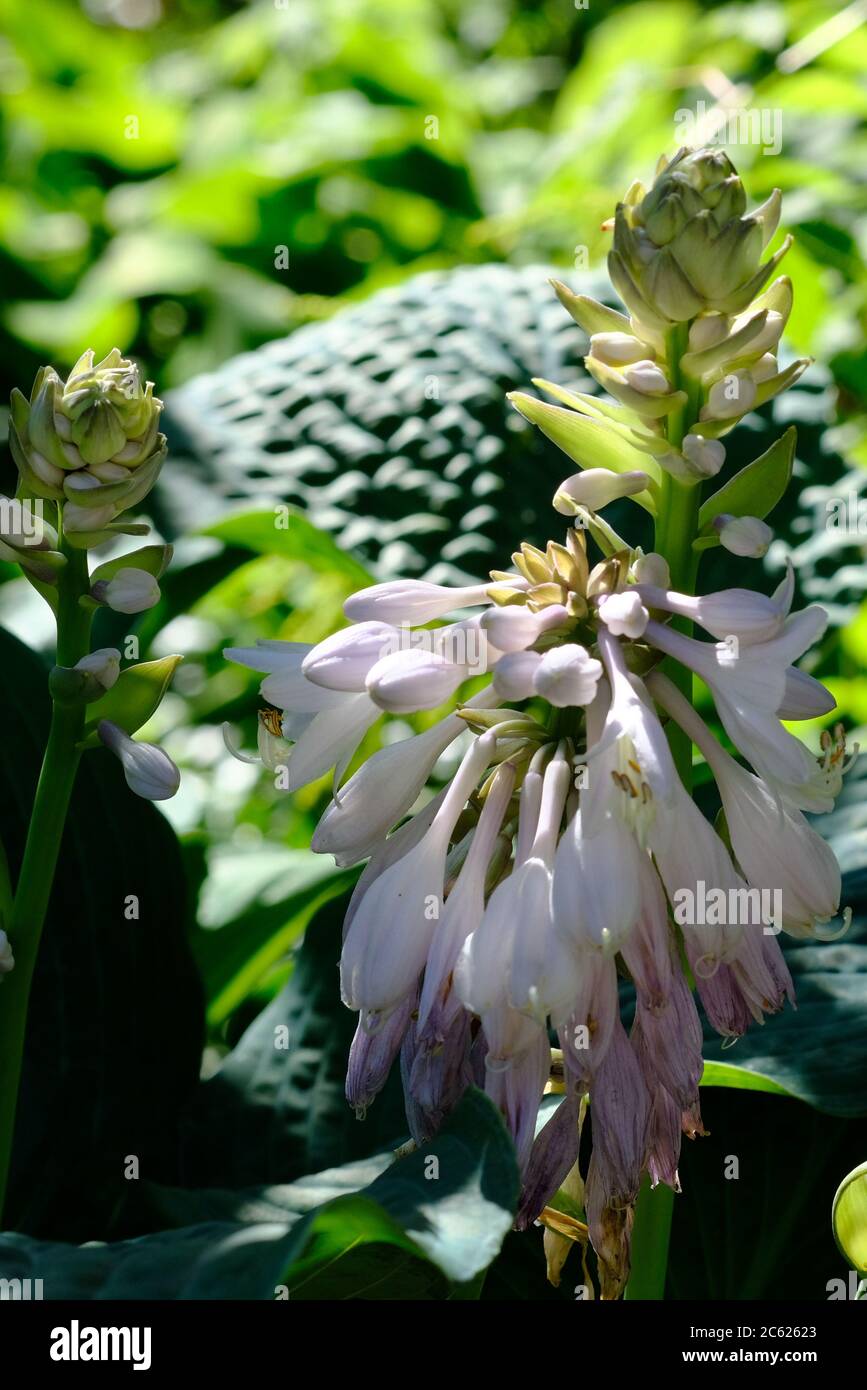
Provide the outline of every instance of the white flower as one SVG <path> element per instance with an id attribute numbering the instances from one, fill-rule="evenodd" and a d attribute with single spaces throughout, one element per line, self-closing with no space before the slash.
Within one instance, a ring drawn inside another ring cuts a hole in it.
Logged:
<path id="1" fill-rule="evenodd" d="M 652 361 L 646 359 L 627 365 L 623 371 L 623 376 L 628 385 L 635 390 L 647 394 L 658 394 L 670 392 L 671 387 L 663 371 Z"/>
<path id="2" fill-rule="evenodd" d="M 599 617 L 612 634 L 637 639 L 643 635 L 649 615 L 642 602 L 642 596 L 633 588 L 601 597 L 598 606 Z"/>
<path id="3" fill-rule="evenodd" d="M 378 661 L 368 671 L 365 684 L 370 697 L 379 708 L 394 714 L 414 712 L 434 708 L 446 701 L 471 674 L 467 665 L 453 663 L 440 653 L 419 648 L 411 648 L 389 654 Z"/>
<path id="4" fill-rule="evenodd" d="M 649 608 L 662 609 L 696 622 L 718 639 L 737 637 L 742 644 L 768 641 L 781 630 L 787 613 L 787 603 L 746 589 L 733 588 L 695 597 L 659 589 L 650 585 L 641 585 L 637 588 L 641 599 Z M 641 633 L 629 633 L 631 637 Z"/>
<path id="5" fill-rule="evenodd" d="M 709 478 L 717 474 L 725 461 L 726 453 L 725 448 L 720 441 L 704 438 L 701 434 L 693 432 L 683 437 L 682 452 L 687 461 L 692 465 L 696 476 Z"/>
<path id="6" fill-rule="evenodd" d="M 464 607 L 487 604 L 489 583 L 456 588 L 452 588 L 419 580 L 395 580 L 371 586 L 351 596 L 344 604 L 344 615 L 353 622 L 377 620 L 398 626 L 404 624 L 420 626 Z"/>
<path id="7" fill-rule="evenodd" d="M 13 970 L 15 963 L 12 948 L 5 931 L 0 928 L 0 978 Z"/>
<path id="8" fill-rule="evenodd" d="M 628 672 L 620 645 L 607 629 L 600 627 L 598 634 L 599 646 L 610 684 L 610 701 L 598 739 L 591 738 L 592 727 L 602 708 L 606 688 L 600 683 L 601 701 L 589 711 L 587 761 L 590 772 L 590 788 L 582 795 L 582 810 L 591 830 L 612 808 L 633 831 L 642 847 L 646 842 L 649 830 L 658 814 L 668 815 L 673 796 L 681 787 L 664 730 L 640 680 Z"/>
<path id="9" fill-rule="evenodd" d="M 485 801 L 467 856 L 454 887 L 448 897 L 432 940 L 425 967 L 424 981 L 418 1008 L 417 1027 L 422 1031 L 438 998 L 446 988 L 466 939 L 483 918 L 485 903 L 485 880 L 499 830 L 514 784 L 514 768 L 505 763 L 497 772 L 494 784 Z"/>
<path id="10" fill-rule="evenodd" d="M 110 580 L 98 581 L 92 588 L 93 597 L 99 602 L 108 606 L 114 611 L 130 614 L 142 612 L 154 606 L 160 600 L 160 589 L 156 578 L 148 572 L 134 567 L 120 569 Z M 67 517 L 70 507 L 68 503 L 64 508 L 64 524 L 68 526 Z M 99 529 L 92 525 L 84 529 Z"/>
<path id="11" fill-rule="evenodd" d="M 583 815 L 579 809 L 561 837 L 554 864 L 552 895 L 553 920 L 558 933 L 580 946 L 594 946 L 612 955 L 622 947 L 634 928 L 640 909 L 639 880 L 637 859 L 640 853 L 633 836 L 619 816 L 609 813 L 591 825 L 592 833 L 586 833 Z"/>
<path id="12" fill-rule="evenodd" d="M 154 801 L 168 799 L 175 795 L 180 785 L 180 774 L 176 766 L 163 750 L 153 745 L 133 741 L 118 725 L 106 720 L 101 720 L 96 728 L 100 739 L 121 761 L 128 786 L 137 796 Z"/>
<path id="13" fill-rule="evenodd" d="M 815 605 L 789 617 L 780 634 L 769 641 L 745 646 L 734 660 L 729 645 L 698 642 L 651 620 L 645 634 L 651 643 L 701 676 L 711 690 L 720 718 L 731 739 L 767 783 L 793 804 L 804 810 L 829 811 L 841 786 L 842 770 L 839 764 L 819 765 L 804 745 L 781 725 L 777 712 L 785 699 L 789 667 L 821 634 L 827 623 L 827 614 Z"/>
<path id="14" fill-rule="evenodd" d="M 342 996 L 349 1007 L 361 1010 L 369 1017 L 387 1015 L 412 990 L 423 968 L 442 909 L 446 857 L 453 828 L 469 796 L 488 765 L 495 746 L 495 736 L 487 734 L 472 742 L 428 831 L 421 841 L 376 878 L 363 896 L 346 935 L 340 964 Z"/>
<path id="15" fill-rule="evenodd" d="M 578 507 L 584 507 L 594 511 L 600 510 L 616 499 L 636 494 L 647 488 L 650 481 L 648 474 L 640 470 L 617 472 L 604 468 L 590 468 L 574 474 L 561 483 L 553 500 L 553 507 L 563 515 L 574 516 Z"/>
<path id="16" fill-rule="evenodd" d="M 578 644 L 571 643 L 551 648 L 544 653 L 534 673 L 534 691 L 556 708 L 563 708 L 589 705 L 595 696 L 596 689 L 602 670 L 601 662 L 590 656 L 584 647 Z"/>
<path id="17" fill-rule="evenodd" d="M 109 648 L 104 648 L 95 651 L 80 659 L 76 664 L 74 669 L 93 675 L 104 690 L 110 689 L 116 682 L 120 673 L 120 653 L 117 649 Z"/>
<path id="18" fill-rule="evenodd" d="M 591 335 L 590 340 L 590 354 L 607 365 L 614 367 L 622 366 L 646 360 L 648 356 L 648 346 L 638 338 L 630 334 L 618 332 L 604 332 Z"/>
<path id="19" fill-rule="evenodd" d="M 708 761 L 719 789 L 734 854 L 751 888 L 782 892 L 782 926 L 791 934 L 802 937 L 813 935 L 816 924 L 830 921 L 840 909 L 841 871 L 832 850 L 798 810 L 783 805 L 762 780 L 741 767 L 720 745 L 700 717 L 666 677 L 659 673 L 651 677 L 655 696 L 687 732 Z"/>
<path id="20" fill-rule="evenodd" d="M 500 699 L 507 701 L 515 701 L 527 698 L 533 693 L 535 676 L 542 660 L 542 655 L 534 651 L 520 651 L 505 654 L 497 663 L 493 673 L 493 687 Z"/>
<path id="21" fill-rule="evenodd" d="M 425 731 L 379 749 L 355 772 L 326 809 L 314 833 L 312 844 L 313 851 L 332 853 L 341 865 L 352 864 L 365 857 L 399 819 L 411 809 L 423 789 L 433 765 L 445 750 L 467 727 L 457 714 L 451 714 Z M 490 704 L 492 691 L 488 688 L 466 703 L 469 708 Z"/>
<path id="22" fill-rule="evenodd" d="M 758 558 L 766 554 L 774 535 L 772 529 L 763 521 L 755 517 L 746 516 L 736 517 L 729 514 L 720 514 L 714 520 L 714 528 L 718 531 L 721 545 L 732 553 L 743 557 Z"/>
<path id="23" fill-rule="evenodd" d="M 481 628 L 494 647 L 500 652 L 507 653 L 523 651 L 532 646 L 543 633 L 559 627 L 568 626 L 571 622 L 568 612 L 562 605 L 552 604 L 534 613 L 524 605 L 488 608 L 482 616 L 480 622 Z"/>
<path id="24" fill-rule="evenodd" d="M 296 742 L 287 755 L 282 740 L 274 738 L 270 730 L 260 722 L 259 743 L 263 762 L 273 771 L 286 766 L 285 791 L 295 791 L 335 768 L 335 783 L 339 783 L 361 740 L 382 713 L 366 694 L 330 690 L 307 679 L 302 668 L 304 659 L 312 649 L 306 644 L 274 642 L 261 642 L 254 648 L 229 648 L 224 651 L 226 658 L 256 670 L 269 672 L 261 686 L 262 697 L 283 711 L 281 723 L 283 737 Z"/>
<path id="25" fill-rule="evenodd" d="M 512 880 L 521 879 L 514 903 L 516 917 L 508 976 L 508 1002 L 514 1008 L 527 1013 L 542 1024 L 549 1014 L 556 1025 L 569 1013 L 578 989 L 580 973 L 579 955 L 569 937 L 555 929 L 552 902 L 552 890 L 555 853 L 566 799 L 571 787 L 571 765 L 561 744 L 545 771 L 537 830 L 529 858 L 513 871 Z"/>
<path id="26" fill-rule="evenodd" d="M 673 909 L 686 938 L 695 942 L 699 969 L 705 977 L 712 976 L 721 962 L 729 958 L 740 938 L 743 925 L 738 919 L 739 894 L 745 886 L 734 868 L 725 845 L 679 782 L 673 805 L 667 815 L 658 817 L 650 830 L 649 845 Z M 712 914 L 700 912 L 698 904 L 718 895 L 723 907 Z"/>
<path id="27" fill-rule="evenodd" d="M 303 676 L 312 683 L 335 691 L 359 693 L 365 689 L 365 681 L 370 668 L 385 655 L 399 649 L 401 634 L 396 627 L 383 622 L 367 621 L 335 633 L 309 650 L 300 665 Z"/>
<path id="28" fill-rule="evenodd" d="M 815 678 L 795 667 L 791 666 L 787 669 L 785 691 L 782 703 L 777 710 L 777 716 L 782 720 L 796 721 L 817 718 L 833 711 L 836 706 L 836 700 L 829 690 Z"/>
<path id="29" fill-rule="evenodd" d="M 326 709 L 337 709 L 348 699 L 345 692 L 333 691 L 317 686 L 304 675 L 302 668 L 304 659 L 313 648 L 309 644 L 262 640 L 253 648 L 226 648 L 223 653 L 226 659 L 267 674 L 260 687 L 263 698 L 286 713 L 310 715 Z"/>
<path id="30" fill-rule="evenodd" d="M 365 735 L 381 716 L 381 710 L 364 694 L 345 696 L 340 706 L 322 710 L 304 723 L 303 728 L 287 728 L 287 720 L 283 721 L 284 732 L 297 739 L 286 763 L 287 775 L 284 791 L 295 791 L 324 775 L 333 768 L 335 785 L 339 783 L 349 763 Z"/>

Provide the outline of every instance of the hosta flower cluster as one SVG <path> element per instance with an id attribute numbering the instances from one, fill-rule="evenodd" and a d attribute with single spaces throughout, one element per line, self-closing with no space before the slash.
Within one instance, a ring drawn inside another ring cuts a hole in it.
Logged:
<path id="1" fill-rule="evenodd" d="M 419 1144 L 430 1137 L 470 1083 L 482 1086 L 499 1106 L 513 1134 L 525 1181 L 517 1224 L 535 1221 L 561 1185 L 580 1191 L 604 1296 L 617 1296 L 627 1278 L 632 1217 L 642 1175 L 676 1188 L 681 1136 L 701 1134 L 702 1028 L 695 995 L 716 1032 L 731 1040 L 794 997 L 777 932 L 808 937 L 839 912 L 841 885 L 836 859 L 802 813 L 830 810 L 847 762 L 842 730 L 826 735 L 817 756 L 782 723 L 826 715 L 834 700 L 796 664 L 825 627 L 822 609 L 794 612 L 792 571 L 770 597 L 741 587 L 693 597 L 688 581 L 702 547 L 723 540 L 738 554 L 762 554 L 770 533 L 743 505 L 699 518 L 699 488 L 726 460 L 720 437 L 747 411 L 787 385 L 805 364 L 778 371 L 775 354 L 792 298 L 785 279 L 759 295 L 778 257 L 758 264 L 779 215 L 779 196 L 748 217 L 741 183 L 723 155 L 703 150 L 665 162 L 650 193 L 635 185 L 616 214 L 610 272 L 630 317 L 559 288 L 562 300 L 591 335 L 587 366 L 614 401 L 553 388 L 564 405 L 552 408 L 525 396 L 515 402 L 582 465 L 553 498 L 561 528 L 543 550 L 527 543 L 487 580 L 457 590 L 414 580 L 376 584 L 346 602 L 349 626 L 317 645 L 269 642 L 226 655 L 264 674 L 258 753 L 290 792 L 334 769 L 334 794 L 314 834 L 313 847 L 347 866 L 367 861 L 348 908 L 340 971 L 343 999 L 360 1017 L 347 1077 L 348 1100 L 363 1115 L 399 1056 L 411 1132 Z M 382 715 L 430 711 L 453 698 L 456 708 L 423 732 L 383 746 L 346 777 L 363 737 Z M 623 541 L 599 513 L 619 497 L 632 497 L 656 518 L 657 549 L 647 555 Z M 693 802 L 677 740 L 697 745 L 717 781 L 723 814 L 714 826 Z M 688 697 L 693 674 L 706 682 L 733 756 L 695 711 Z M 585 1182 L 577 1166 L 583 1098 L 589 1093 L 593 1143 Z M 620 1010 L 618 977 L 632 980 L 636 1003 L 627 1032 Z M 435 795 L 423 795 L 442 755 L 457 769 Z M 548 1089 L 565 1092 L 558 1110 L 538 1129 L 540 1102 Z"/>

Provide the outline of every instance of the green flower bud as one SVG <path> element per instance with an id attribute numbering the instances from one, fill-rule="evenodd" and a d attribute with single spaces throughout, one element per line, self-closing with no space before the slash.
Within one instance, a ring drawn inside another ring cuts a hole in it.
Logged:
<path id="1" fill-rule="evenodd" d="M 42 515 L 42 501 L 18 498 L 12 499 L 0 496 L 0 561 L 17 564 L 29 575 L 43 584 L 56 584 L 58 572 L 66 565 L 66 557 L 58 551 L 59 542 L 56 530 Z"/>
<path id="2" fill-rule="evenodd" d="M 835 1239 L 844 1257 L 857 1270 L 862 1273 L 867 1272 L 867 1163 L 858 1166 L 844 1178 L 835 1195 L 832 1207 L 832 1223 Z"/>
<path id="3" fill-rule="evenodd" d="M 153 486 L 165 458 L 166 442 L 158 427 L 162 402 L 153 396 L 153 383 L 142 383 L 137 366 L 114 349 L 96 365 L 91 349 L 81 356 L 65 384 L 52 367 L 44 367 L 38 372 L 29 403 L 19 390 L 12 392 L 10 442 L 25 493 L 64 503 L 64 528 L 79 545 L 94 545 L 125 528 L 114 524 L 119 514 L 137 505 Z"/>
<path id="4" fill-rule="evenodd" d="M 102 698 L 118 680 L 120 669 L 120 651 L 112 648 L 103 648 L 87 655 L 71 668 L 55 666 L 49 674 L 49 690 L 53 699 L 61 703 L 74 705 L 88 703 Z"/>
<path id="5" fill-rule="evenodd" d="M 753 214 L 745 217 L 746 195 L 736 171 L 723 151 L 682 149 L 670 162 L 663 164 L 651 189 L 639 198 L 633 195 L 618 206 L 615 217 L 613 246 L 608 268 L 616 288 L 636 319 L 655 329 L 711 312 L 736 313 L 744 309 L 768 278 L 781 253 L 762 267 L 760 256 L 777 228 L 781 198 L 778 190 Z"/>

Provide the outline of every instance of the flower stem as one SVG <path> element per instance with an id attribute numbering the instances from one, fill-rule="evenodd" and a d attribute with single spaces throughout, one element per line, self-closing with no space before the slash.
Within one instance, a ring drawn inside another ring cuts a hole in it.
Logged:
<path id="1" fill-rule="evenodd" d="M 624 1301 L 662 1301 L 664 1294 L 674 1196 L 673 1190 L 662 1182 L 651 1189 L 649 1176 L 645 1172 L 637 1202 L 632 1238 L 632 1270 L 624 1295 Z"/>
<path id="2" fill-rule="evenodd" d="M 625 1300 L 662 1300 L 664 1295 L 674 1197 L 672 1189 L 662 1183 L 652 1190 L 646 1173 L 637 1200 L 632 1242 L 631 1273 L 624 1295 Z M 698 484 L 684 483 L 668 474 L 663 475 L 655 538 L 655 550 L 668 561 L 672 589 L 690 595 L 694 594 L 699 557 L 692 544 L 696 534 L 701 490 Z M 667 370 L 673 389 L 686 391 L 687 402 L 668 418 L 668 439 L 678 449 L 699 418 L 700 400 L 696 384 L 681 375 L 680 361 L 688 346 L 689 324 L 676 324 L 669 333 L 666 348 Z M 692 742 L 672 720 L 668 727 L 668 737 L 677 770 L 687 793 L 692 791 Z M 692 704 L 692 674 L 686 668 L 668 658 L 661 668 Z M 692 626 L 687 620 L 674 619 L 674 625 L 689 634 Z"/>
<path id="3" fill-rule="evenodd" d="M 682 482 L 666 473 L 662 481 L 654 547 L 669 563 L 672 589 L 690 595 L 694 593 L 699 557 L 692 544 L 697 532 L 701 489 L 698 484 Z M 694 384 L 681 375 L 680 360 L 687 348 L 689 324 L 678 324 L 671 330 L 667 344 L 667 369 L 674 390 L 683 389 L 687 394 L 687 403 L 668 419 L 668 440 L 678 449 L 697 420 L 699 407 Z M 669 727 L 669 739 L 677 769 L 687 791 L 692 791 L 692 753 L 690 740 L 678 727 Z M 691 703 L 692 697 L 692 675 L 678 663 L 667 659 L 662 668 Z M 672 625 L 689 634 L 692 626 L 687 620 L 675 619 Z"/>
<path id="4" fill-rule="evenodd" d="M 2 1214 L 12 1152 L 14 1126 L 24 1049 L 30 991 L 45 917 L 51 894 L 64 826 L 80 755 L 78 748 L 85 720 L 84 706 L 61 705 L 55 702 L 9 923 L 9 935 L 15 955 L 15 968 L 4 980 L 0 994 L 0 1210 Z M 60 577 L 57 622 L 57 664 L 73 666 L 89 649 L 91 615 L 77 601 L 88 588 L 86 552 L 64 547 L 68 562 Z"/>

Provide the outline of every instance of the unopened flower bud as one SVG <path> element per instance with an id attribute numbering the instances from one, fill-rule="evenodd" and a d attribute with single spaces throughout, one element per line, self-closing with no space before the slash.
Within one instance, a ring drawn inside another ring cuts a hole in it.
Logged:
<path id="1" fill-rule="evenodd" d="M 734 373 L 730 373 L 714 384 L 709 392 L 707 405 L 702 408 L 700 415 L 701 420 L 719 420 L 738 417 L 747 413 L 753 406 L 756 396 L 756 382 L 750 372 L 741 370 Z"/>
<path id="2" fill-rule="evenodd" d="M 130 614 L 142 612 L 154 606 L 160 600 L 160 589 L 155 577 L 146 571 L 132 567 L 120 570 L 111 580 L 97 582 L 92 589 L 93 598 L 115 611 Z"/>
<path id="3" fill-rule="evenodd" d="M 553 500 L 554 508 L 563 515 L 574 516 L 579 506 L 595 511 L 600 510 L 615 499 L 636 494 L 648 487 L 649 477 L 644 471 L 634 470 L 617 473 L 605 468 L 591 468 L 572 475 L 561 484 Z"/>
<path id="4" fill-rule="evenodd" d="M 683 438 L 682 451 L 684 456 L 701 477 L 714 477 L 721 469 L 726 457 L 725 446 L 718 440 L 706 439 L 698 433 L 689 433 Z"/>
<path id="5" fill-rule="evenodd" d="M 568 612 L 562 605 L 551 604 L 535 613 L 525 606 L 503 607 L 492 607 L 481 617 L 481 627 L 490 643 L 500 652 L 522 651 L 532 646 L 543 633 L 558 627 L 568 627 L 571 621 Z"/>
<path id="6" fill-rule="evenodd" d="M 116 682 L 120 673 L 120 652 L 113 648 L 104 648 L 95 651 L 80 659 L 74 669 L 92 675 L 103 691 L 109 690 Z"/>
<path id="7" fill-rule="evenodd" d="M 720 149 L 683 149 L 662 167 L 648 193 L 640 187 L 617 206 L 609 270 L 613 283 L 634 317 L 657 331 L 713 310 L 724 315 L 742 312 L 753 300 L 790 244 L 789 238 L 779 252 L 762 266 L 760 257 L 777 227 L 781 199 L 779 190 L 751 214 L 746 214 L 746 197 L 741 180 L 727 156 Z M 694 352 L 708 345 L 700 340 L 713 329 L 701 327 L 690 347 Z"/>
<path id="8" fill-rule="evenodd" d="M 494 690 L 503 701 L 515 701 L 527 698 L 533 694 L 535 676 L 542 659 L 541 654 L 533 651 L 515 651 L 507 654 L 501 658 L 494 669 L 493 680 Z"/>
<path id="9" fill-rule="evenodd" d="M 118 757 L 121 762 L 127 784 L 136 795 L 152 801 L 169 799 L 175 795 L 180 785 L 180 774 L 178 768 L 163 750 L 154 745 L 136 742 L 117 725 L 107 720 L 101 720 L 97 727 L 98 736 L 103 744 Z"/>
<path id="10" fill-rule="evenodd" d="M 690 352 L 699 352 L 715 346 L 722 342 L 729 334 L 729 322 L 727 316 L 716 313 L 712 313 L 698 317 L 690 327 L 688 341 Z"/>
<path id="11" fill-rule="evenodd" d="M 774 310 L 769 310 L 764 326 L 756 337 L 749 344 L 749 354 L 774 352 L 778 346 L 785 324 L 785 318 L 783 314 Z M 753 316 L 755 309 L 752 305 L 749 311 L 734 319 L 732 325 L 732 333 L 736 332 L 746 325 Z"/>
<path id="12" fill-rule="evenodd" d="M 720 514 L 714 520 L 713 524 L 719 535 L 721 545 L 732 553 L 744 557 L 759 558 L 767 552 L 774 535 L 773 530 L 763 521 L 755 517 L 736 517 L 729 514 Z"/>
<path id="13" fill-rule="evenodd" d="M 643 635 L 649 619 L 649 615 L 638 593 L 628 590 L 602 597 L 599 603 L 598 609 L 600 618 L 613 635 L 637 639 Z"/>
<path id="14" fill-rule="evenodd" d="M 670 569 L 667 561 L 664 556 L 656 552 L 650 552 L 646 554 L 640 554 L 632 566 L 632 573 L 636 583 L 652 585 L 667 590 L 670 586 Z"/>
<path id="15" fill-rule="evenodd" d="M 618 332 L 606 332 L 593 335 L 590 340 L 590 355 L 613 367 L 623 366 L 648 359 L 648 346 L 638 338 L 630 334 Z"/>
<path id="16" fill-rule="evenodd" d="M 52 367 L 44 367 L 38 372 L 29 403 L 19 390 L 12 393 L 10 439 L 13 455 L 26 491 L 64 504 L 64 529 L 76 538 L 72 544 L 94 545 L 114 534 L 113 519 L 140 501 L 152 488 L 166 455 L 166 440 L 157 430 L 162 403 L 152 395 L 153 383 L 142 383 L 137 366 L 114 349 L 98 364 L 91 350 L 82 355 L 65 383 Z"/>
<path id="17" fill-rule="evenodd" d="M 49 674 L 49 691 L 53 700 L 62 705 L 82 705 L 100 699 L 115 683 L 119 675 L 120 652 L 115 649 L 101 649 L 83 658 L 73 667 L 55 666 Z"/>
<path id="18" fill-rule="evenodd" d="M 648 359 L 644 359 L 627 366 L 624 370 L 624 378 L 629 386 L 636 390 L 645 394 L 659 394 L 669 392 L 671 387 L 663 371 L 653 362 Z"/>
<path id="19" fill-rule="evenodd" d="M 770 352 L 765 352 L 749 370 L 753 380 L 757 383 L 767 380 L 777 374 L 778 366 L 776 357 Z"/>
<path id="20" fill-rule="evenodd" d="M 418 647 L 388 654 L 370 667 L 365 682 L 367 692 L 376 705 L 393 714 L 413 712 L 436 707 L 450 697 L 469 674 L 467 666 L 450 662 L 441 654 Z"/>
<path id="21" fill-rule="evenodd" d="M 534 683 L 535 693 L 548 701 L 552 706 L 560 708 L 589 705 L 595 697 L 597 685 L 603 669 L 599 661 L 591 657 L 584 647 L 578 644 L 567 644 L 549 649 L 544 655 L 535 672 Z"/>

